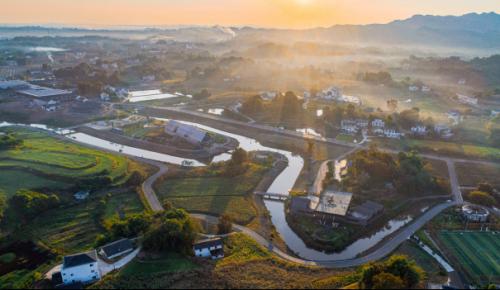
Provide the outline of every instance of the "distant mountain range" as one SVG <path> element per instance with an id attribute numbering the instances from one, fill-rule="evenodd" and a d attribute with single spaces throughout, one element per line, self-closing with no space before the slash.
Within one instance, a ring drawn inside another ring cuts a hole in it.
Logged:
<path id="1" fill-rule="evenodd" d="M 31 36 L 37 36 L 43 33 L 44 36 L 75 36 L 92 35 L 120 37 L 140 37 L 142 32 L 144 38 L 165 38 L 183 41 L 203 42 L 207 41 L 216 42 L 232 40 L 263 40 L 267 41 L 278 40 L 314 41 L 318 40 L 339 43 L 354 43 L 433 46 L 494 49 L 500 47 L 500 14 L 492 13 L 472 13 L 459 16 L 444 16 L 416 15 L 408 19 L 395 21 L 385 24 L 355 25 L 337 25 L 327 28 L 317 28 L 301 30 L 273 29 L 246 27 L 191 27 L 169 28 L 127 29 L 93 29 L 75 28 L 27 27 L 0 26 L 0 37 Z"/>

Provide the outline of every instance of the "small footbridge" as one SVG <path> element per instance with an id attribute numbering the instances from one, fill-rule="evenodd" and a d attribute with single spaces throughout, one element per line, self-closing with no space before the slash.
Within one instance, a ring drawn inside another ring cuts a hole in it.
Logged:
<path id="1" fill-rule="evenodd" d="M 278 193 L 262 192 L 258 191 L 253 193 L 256 194 L 254 195 L 260 196 L 264 199 L 281 201 L 285 201 L 289 198 L 289 194 L 282 193 Z"/>

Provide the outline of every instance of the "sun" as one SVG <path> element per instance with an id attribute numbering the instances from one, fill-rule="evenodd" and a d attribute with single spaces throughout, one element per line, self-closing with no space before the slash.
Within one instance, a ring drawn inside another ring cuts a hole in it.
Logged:
<path id="1" fill-rule="evenodd" d="M 305 6 L 312 4 L 313 0 L 295 0 L 295 1 L 298 5 Z"/>

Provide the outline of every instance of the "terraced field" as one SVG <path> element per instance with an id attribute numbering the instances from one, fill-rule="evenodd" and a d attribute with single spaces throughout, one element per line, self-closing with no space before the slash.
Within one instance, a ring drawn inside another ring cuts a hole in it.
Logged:
<path id="1" fill-rule="evenodd" d="M 453 265 L 461 267 L 471 280 L 482 285 L 486 284 L 490 282 L 500 284 L 500 233 L 482 232 L 443 231 L 439 233 L 439 239 L 443 242 L 446 247 L 447 251 L 451 254 L 454 261 Z"/>
<path id="2" fill-rule="evenodd" d="M 3 131 L 14 131 L 24 142 L 23 146 L 13 149 L 0 151 L 0 169 L 3 173 L 0 177 L 0 188 L 10 196 L 21 188 L 31 189 L 44 188 L 63 188 L 74 183 L 76 179 L 106 175 L 110 177 L 115 185 L 119 185 L 127 180 L 128 176 L 135 170 L 142 171 L 140 165 L 124 157 L 88 148 L 58 139 L 45 133 L 19 128 L 2 128 Z"/>
<path id="3" fill-rule="evenodd" d="M 192 212 L 199 212 L 217 215 L 228 214 L 237 222 L 245 224 L 250 222 L 257 215 L 251 195 L 253 190 L 261 180 L 266 171 L 265 167 L 258 165 L 253 165 L 245 174 L 234 177 L 214 176 L 216 177 L 200 176 L 194 177 L 165 179 L 155 186 L 160 199 L 170 201 L 174 206 L 182 208 Z"/>

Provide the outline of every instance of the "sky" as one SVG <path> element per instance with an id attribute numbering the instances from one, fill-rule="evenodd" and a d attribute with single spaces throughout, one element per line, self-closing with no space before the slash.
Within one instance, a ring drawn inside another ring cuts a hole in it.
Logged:
<path id="1" fill-rule="evenodd" d="M 294 28 L 326 27 L 337 24 L 359 24 L 386 23 L 396 19 L 404 19 L 416 14 L 449 15 L 460 15 L 472 12 L 500 12 L 500 0 L 0 0 L 0 24 L 50 24 L 76 26 L 161 26 L 184 25 L 209 25 L 240 26 L 247 25 L 263 27 Z"/>

